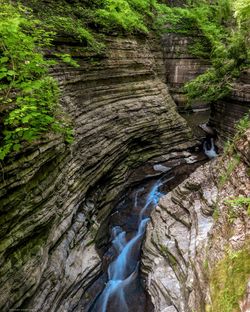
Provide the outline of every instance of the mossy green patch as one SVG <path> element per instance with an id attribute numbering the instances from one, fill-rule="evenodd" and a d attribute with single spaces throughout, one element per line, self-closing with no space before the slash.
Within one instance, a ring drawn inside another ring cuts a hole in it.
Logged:
<path id="1" fill-rule="evenodd" d="M 222 188 L 226 182 L 227 182 L 230 177 L 230 176 L 236 168 L 240 162 L 240 156 L 238 155 L 234 155 L 234 156 L 229 162 L 225 171 L 226 172 L 219 176 L 219 187 Z"/>
<path id="2" fill-rule="evenodd" d="M 225 203 L 230 207 L 231 211 L 234 211 L 234 208 L 237 207 L 241 207 L 246 209 L 248 215 L 250 216 L 250 198 L 242 196 L 238 196 L 230 200 L 226 200 Z"/>
<path id="3" fill-rule="evenodd" d="M 219 218 L 220 214 L 219 209 L 217 203 L 214 209 L 213 216 L 213 217 L 216 222 Z"/>
<path id="4" fill-rule="evenodd" d="M 239 302 L 243 297 L 246 290 L 247 283 L 250 277 L 250 246 L 248 245 L 241 250 L 232 252 L 233 251 L 228 252 L 224 258 L 218 263 L 212 272 L 210 276 L 210 286 L 212 303 L 211 306 L 211 311 L 216 312 L 227 312 L 240 311 L 239 306 Z"/>
<path id="5" fill-rule="evenodd" d="M 224 149 L 224 153 L 225 157 L 227 155 L 232 156 L 236 154 L 237 153 L 237 149 L 236 146 L 239 141 L 240 140 L 241 140 L 246 130 L 250 128 L 250 112 L 249 112 L 243 116 L 237 123 L 235 126 L 236 132 L 232 140 L 225 143 Z M 247 170 L 247 174 L 250 175 L 250 170 Z"/>

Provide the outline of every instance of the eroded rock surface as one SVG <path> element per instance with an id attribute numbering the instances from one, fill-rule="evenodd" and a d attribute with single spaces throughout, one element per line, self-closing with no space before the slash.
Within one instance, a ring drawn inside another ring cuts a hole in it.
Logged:
<path id="1" fill-rule="evenodd" d="M 203 59 L 193 56 L 189 50 L 189 49 L 193 43 L 194 39 L 193 37 L 186 36 L 179 34 L 170 34 L 163 35 L 162 43 L 164 51 L 164 57 L 166 69 L 166 80 L 169 87 L 170 92 L 180 111 L 187 110 L 187 98 L 183 92 L 182 88 L 184 84 L 193 79 L 204 72 L 209 68 L 210 61 L 207 59 Z M 207 103 L 197 102 L 199 103 L 193 103 L 192 107 L 195 108 L 203 109 L 208 107 Z"/>
<path id="2" fill-rule="evenodd" d="M 237 251 L 249 242 L 250 230 L 250 219 L 245 205 L 234 208 L 228 206 L 226 200 L 241 196 L 249 199 L 250 195 L 249 164 L 250 160 L 250 130 L 248 130 L 243 139 L 236 147 L 240 157 L 233 155 L 216 159 L 198 168 L 190 177 L 161 199 L 158 206 L 152 214 L 152 220 L 147 229 L 146 240 L 143 248 L 142 271 L 146 279 L 146 286 L 153 302 L 156 312 L 176 311 L 180 312 L 197 311 L 203 312 L 211 303 L 211 295 L 209 289 L 209 280 L 211 272 L 221 258 L 222 259 L 228 250 Z M 248 299 L 247 294 L 241 306 L 247 306 Z"/>
<path id="3" fill-rule="evenodd" d="M 78 57 L 80 68 L 73 68 L 63 64 L 54 70 L 54 75 L 58 78 L 63 95 L 62 104 L 73 121 L 75 130 L 75 141 L 72 147 L 66 146 L 60 139 L 54 138 L 40 142 L 14 159 L 10 159 L 1 165 L 0 204 L 0 251 L 1 255 L 0 284 L 0 310 L 5 311 L 17 308 L 34 309 L 34 311 L 74 311 L 77 304 L 84 295 L 84 291 L 100 272 L 100 258 L 94 247 L 97 229 L 109 214 L 112 201 L 126 181 L 129 169 L 152 157 L 184 150 L 193 144 L 190 131 L 185 122 L 176 112 L 176 108 L 163 81 L 163 58 L 158 44 L 154 40 L 109 38 L 106 54 L 101 57 L 86 54 L 77 43 L 60 43 L 58 49 Z M 104 228 L 99 231 L 104 232 Z"/>
<path id="4" fill-rule="evenodd" d="M 233 84 L 233 89 L 231 95 L 212 104 L 211 110 L 211 114 L 209 124 L 216 129 L 221 142 L 222 143 L 232 138 L 236 131 L 235 127 L 237 123 L 244 115 L 249 114 L 250 106 L 250 69 L 242 71 L 240 78 Z"/>

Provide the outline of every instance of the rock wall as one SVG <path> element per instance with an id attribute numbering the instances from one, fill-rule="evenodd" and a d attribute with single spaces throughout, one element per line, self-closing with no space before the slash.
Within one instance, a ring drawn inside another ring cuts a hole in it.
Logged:
<path id="1" fill-rule="evenodd" d="M 189 50 L 193 43 L 194 38 L 178 34 L 170 34 L 163 35 L 162 42 L 164 53 L 164 60 L 166 72 L 166 82 L 169 88 L 170 93 L 178 107 L 178 111 L 183 112 L 187 111 L 187 99 L 182 90 L 182 87 L 189 81 L 206 71 L 210 65 L 209 59 L 194 57 Z M 194 101 L 192 104 L 192 110 L 195 111 L 205 110 L 211 108 L 211 112 L 208 125 L 216 129 L 219 139 L 218 143 L 222 146 L 224 142 L 232 138 L 235 133 L 235 125 L 250 109 L 250 69 L 244 69 L 237 81 L 233 83 L 233 90 L 231 95 L 220 100 L 214 103 L 207 103 L 199 101 Z M 192 121 L 197 119 L 195 115 L 189 117 Z"/>
<path id="2" fill-rule="evenodd" d="M 221 142 L 224 142 L 232 138 L 235 133 L 235 125 L 245 114 L 249 113 L 250 107 L 250 69 L 243 71 L 239 79 L 233 85 L 233 90 L 231 96 L 222 99 L 215 103 L 212 103 L 210 119 L 208 124 L 216 129 Z"/>
<path id="3" fill-rule="evenodd" d="M 62 93 L 62 105 L 73 121 L 75 132 L 75 143 L 71 146 L 66 146 L 59 138 L 53 137 L 41 140 L 14 158 L 6 160 L 1 166 L 0 185 L 0 264 L 0 311 L 20 308 L 38 311 L 74 311 L 85 290 L 100 271 L 100 258 L 95 248 L 96 235 L 100 226 L 110 213 L 111 203 L 126 181 L 129 169 L 152 157 L 183 150 L 194 144 L 191 138 L 191 134 L 184 120 L 178 115 L 174 104 L 163 81 L 163 58 L 158 43 L 153 40 L 141 39 L 110 38 L 107 43 L 106 53 L 101 56 L 86 54 L 81 46 L 75 42 L 58 42 L 57 50 L 68 52 L 78 58 L 80 68 L 73 68 L 62 63 L 54 69 L 53 74 L 58 79 Z M 98 238 L 101 245 L 102 239 Z"/>
<path id="4" fill-rule="evenodd" d="M 166 72 L 166 81 L 169 87 L 169 91 L 178 107 L 178 111 L 185 111 L 186 109 L 187 101 L 186 97 L 183 93 L 182 88 L 185 83 L 193 79 L 208 69 L 209 65 L 209 60 L 195 57 L 190 53 L 189 48 L 193 42 L 194 38 L 178 34 L 171 34 L 171 33 L 163 36 L 162 42 L 164 51 L 164 56 Z M 207 107 L 207 103 L 196 102 L 198 103 L 192 103 L 193 109 L 197 108 L 201 109 Z"/>
<path id="5" fill-rule="evenodd" d="M 213 272 L 220 260 L 224 258 L 228 253 L 232 255 L 247 245 L 249 254 L 250 219 L 247 210 L 248 205 L 239 205 L 233 208 L 225 201 L 241 195 L 246 198 L 250 198 L 250 180 L 249 175 L 250 153 L 250 130 L 248 130 L 240 143 L 237 144 L 237 154 L 223 156 L 204 165 L 197 169 L 190 177 L 161 199 L 152 216 L 152 220 L 147 229 L 146 239 L 143 249 L 142 266 L 146 287 L 151 297 L 156 312 L 172 312 L 211 311 L 209 307 L 213 306 L 213 311 L 226 311 L 217 304 L 213 302 L 214 298 L 211 285 Z M 241 304 L 241 311 L 248 311 L 249 293 Z M 243 276 L 249 276 L 249 268 L 245 267 Z M 236 288 L 247 289 L 245 284 L 240 284 Z M 225 287 L 219 279 L 219 290 Z M 237 270 L 230 272 L 235 274 Z"/>

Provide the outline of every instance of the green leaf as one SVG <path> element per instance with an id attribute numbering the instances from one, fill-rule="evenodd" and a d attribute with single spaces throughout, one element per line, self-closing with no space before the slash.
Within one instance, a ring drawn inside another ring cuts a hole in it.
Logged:
<path id="1" fill-rule="evenodd" d="M 16 73 L 16 72 L 12 70 L 8 70 L 6 74 L 10 76 L 14 76 Z"/>
<path id="2" fill-rule="evenodd" d="M 0 71 L 0 79 L 1 79 L 7 76 L 6 73 L 2 72 L 2 74 Z"/>
<path id="3" fill-rule="evenodd" d="M 21 144 L 14 144 L 13 146 L 13 150 L 17 152 L 20 150 L 21 146 Z"/>
<path id="4" fill-rule="evenodd" d="M 7 57 L 1 57 L 0 60 L 1 65 L 2 64 L 8 62 L 9 58 Z"/>

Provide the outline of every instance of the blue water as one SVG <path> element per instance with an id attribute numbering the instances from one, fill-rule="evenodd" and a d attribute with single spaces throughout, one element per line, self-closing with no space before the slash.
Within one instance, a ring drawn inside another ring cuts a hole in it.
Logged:
<path id="1" fill-rule="evenodd" d="M 128 312 L 129 310 L 126 298 L 126 288 L 137 278 L 139 264 L 138 260 L 140 251 L 141 244 L 146 228 L 148 221 L 150 220 L 148 216 L 150 212 L 149 209 L 157 205 L 159 198 L 163 195 L 159 190 L 163 183 L 159 179 L 151 188 L 146 198 L 145 203 L 140 210 L 137 229 L 130 240 L 126 239 L 127 233 L 119 226 L 114 226 L 112 230 L 112 245 L 118 256 L 109 264 L 108 271 L 108 281 L 104 289 L 98 299 L 94 307 L 93 311 L 108 312 L 108 305 L 112 303 L 115 299 L 116 312 Z M 144 187 L 136 191 L 134 199 L 134 206 L 138 208 L 138 198 L 144 190 Z"/>

